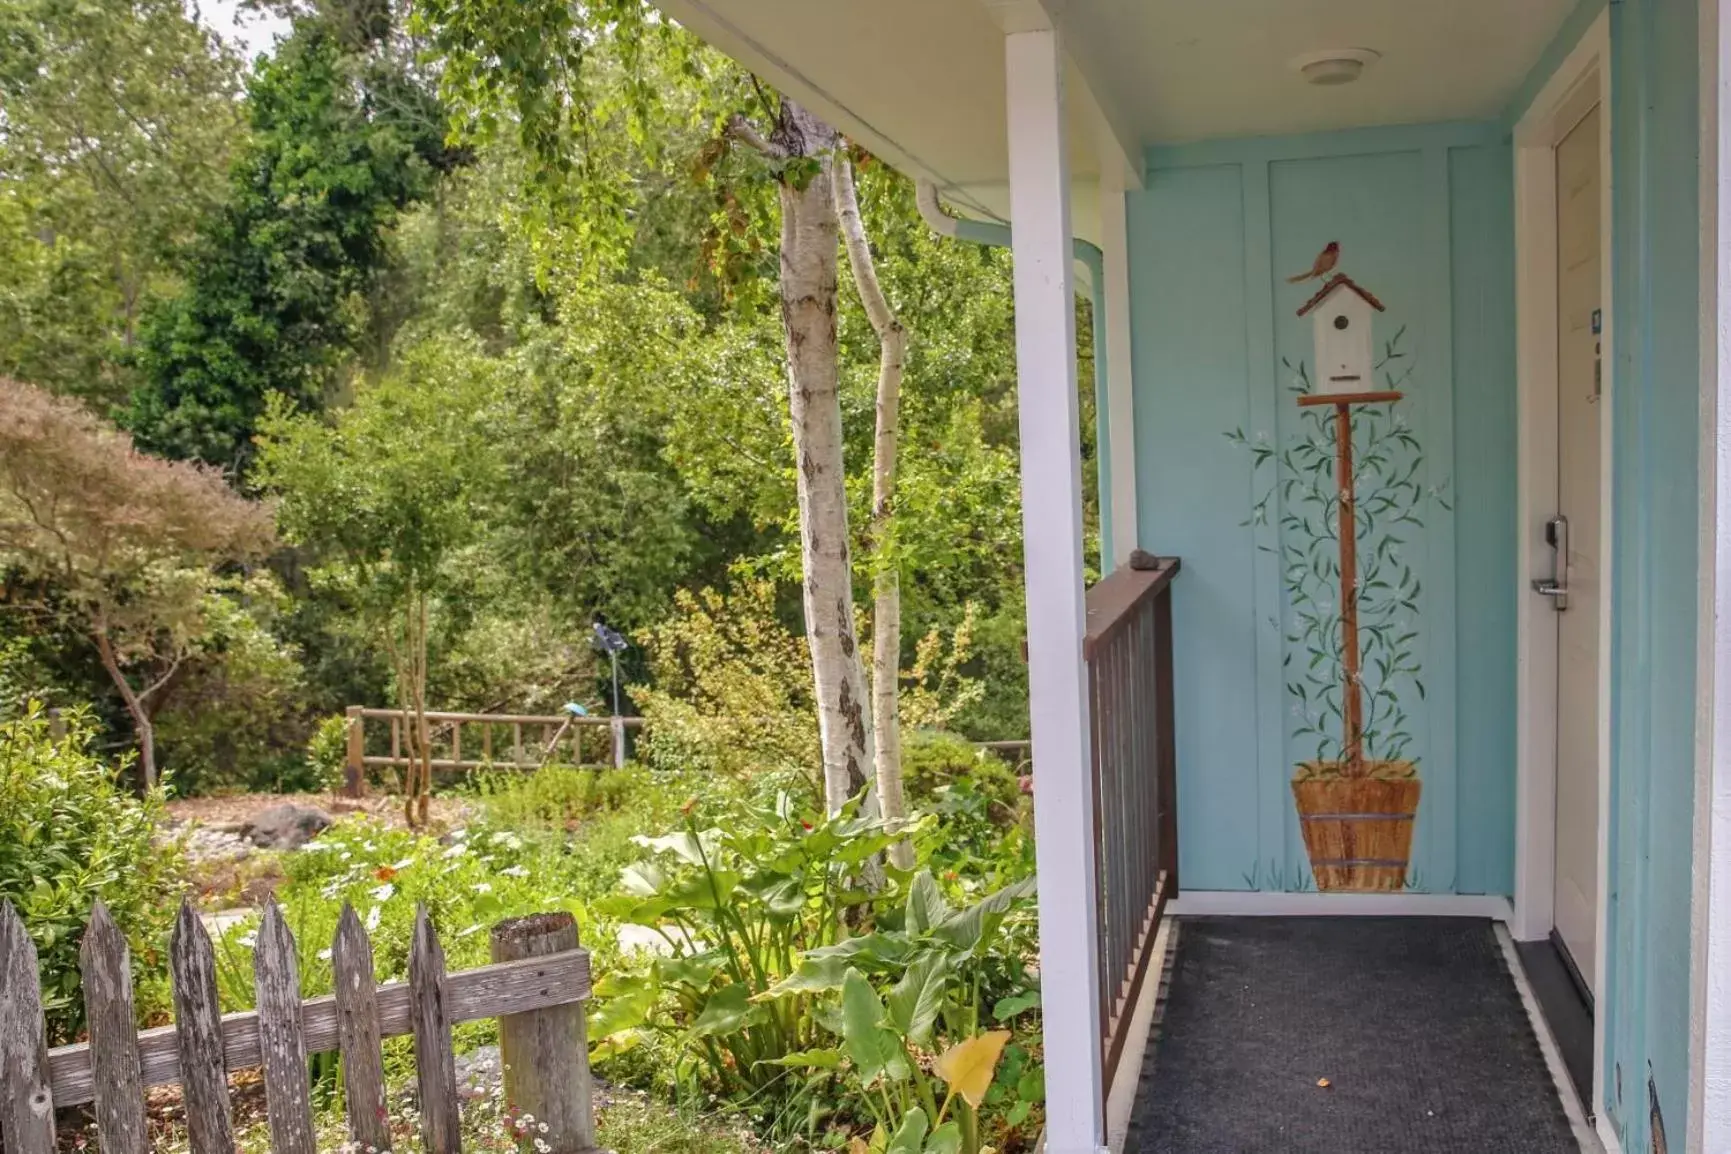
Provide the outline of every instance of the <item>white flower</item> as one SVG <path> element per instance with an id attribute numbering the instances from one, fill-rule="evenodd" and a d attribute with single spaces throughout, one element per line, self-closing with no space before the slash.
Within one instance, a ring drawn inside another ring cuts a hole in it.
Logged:
<path id="1" fill-rule="evenodd" d="M 547 1142 L 537 1137 L 534 1141 L 534 1147 L 538 1154 L 548 1154 L 551 1148 Z M 544 1132 L 546 1128 L 544 1124 L 542 1128 Z"/>
<path id="2" fill-rule="evenodd" d="M 490 893 L 492 888 L 491 883 L 479 882 L 472 887 L 474 892 L 480 894 Z"/>
<path id="3" fill-rule="evenodd" d="M 395 892 L 394 884 L 387 882 L 372 890 L 372 894 L 375 900 L 379 902 L 383 902 L 389 900 Z"/>
<path id="4" fill-rule="evenodd" d="M 501 875 L 516 878 L 520 878 L 528 876 L 529 871 L 524 867 L 520 865 L 514 865 L 501 871 Z"/>
<path id="5" fill-rule="evenodd" d="M 381 908 L 376 905 L 371 907 L 366 917 L 365 922 L 366 929 L 370 932 L 376 930 L 380 922 L 381 912 Z"/>
<path id="6" fill-rule="evenodd" d="M 319 951 L 317 956 L 319 960 L 326 961 L 331 960 L 333 953 L 333 949 L 328 947 Z"/>
<path id="7" fill-rule="evenodd" d="M 409 867 L 415 863 L 415 859 L 411 857 L 396 861 L 390 868 L 399 871 Z"/>
<path id="8" fill-rule="evenodd" d="M 459 840 L 450 846 L 440 855 L 444 859 L 449 860 L 464 856 L 468 851 L 468 847 Z"/>

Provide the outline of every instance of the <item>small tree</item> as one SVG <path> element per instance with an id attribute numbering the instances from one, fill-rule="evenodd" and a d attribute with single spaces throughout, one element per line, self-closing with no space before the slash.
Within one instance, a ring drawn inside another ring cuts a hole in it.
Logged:
<path id="1" fill-rule="evenodd" d="M 257 465 L 259 480 L 280 497 L 279 517 L 286 536 L 319 552 L 322 565 L 315 578 L 351 587 L 391 659 L 400 706 L 412 721 L 405 727 L 410 763 L 404 784 L 406 817 L 412 825 L 426 822 L 431 784 L 431 736 L 427 718 L 428 644 L 434 604 L 453 580 L 451 560 L 476 539 L 481 517 L 476 505 L 482 471 L 493 467 L 499 449 L 481 444 L 475 427 L 486 398 L 499 383 L 488 375 L 491 363 L 456 342 L 433 341 L 406 351 L 397 372 L 360 392 L 355 403 L 330 424 L 313 415 L 295 415 L 280 401 L 262 426 Z"/>
<path id="2" fill-rule="evenodd" d="M 73 401 L 0 377 L 0 559 L 41 587 L 34 608 L 87 634 L 124 704 L 136 732 L 142 775 L 147 788 L 156 784 L 153 714 L 163 691 L 200 645 L 218 565 L 259 556 L 272 544 L 271 510 L 234 492 L 217 471 L 191 464 L 165 461 L 137 451 L 130 439 Z"/>

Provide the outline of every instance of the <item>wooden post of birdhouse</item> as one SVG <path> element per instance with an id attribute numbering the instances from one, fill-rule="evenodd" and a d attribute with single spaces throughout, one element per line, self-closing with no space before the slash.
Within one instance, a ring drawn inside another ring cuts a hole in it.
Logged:
<path id="1" fill-rule="evenodd" d="M 1371 316 L 1384 308 L 1378 300 L 1343 273 L 1333 276 L 1297 314 L 1314 316 L 1316 363 L 1315 391 L 1297 398 L 1300 406 L 1331 405 L 1335 410 L 1333 425 L 1336 448 L 1336 481 L 1338 493 L 1337 534 L 1339 547 L 1341 636 L 1343 673 L 1344 775 L 1359 778 L 1365 771 L 1360 647 L 1358 633 L 1357 529 L 1352 436 L 1352 410 L 1357 405 L 1391 403 L 1402 398 L 1402 392 L 1375 389 L 1371 344 Z"/>

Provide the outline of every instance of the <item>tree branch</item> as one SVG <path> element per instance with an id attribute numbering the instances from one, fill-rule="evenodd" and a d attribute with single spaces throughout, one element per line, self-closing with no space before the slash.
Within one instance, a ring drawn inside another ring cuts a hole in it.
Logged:
<path id="1" fill-rule="evenodd" d="M 765 137 L 741 114 L 736 113 L 729 119 L 725 134 L 730 138 L 745 144 L 761 154 L 773 160 L 786 160 L 790 154 L 785 148 L 773 143 Z"/>

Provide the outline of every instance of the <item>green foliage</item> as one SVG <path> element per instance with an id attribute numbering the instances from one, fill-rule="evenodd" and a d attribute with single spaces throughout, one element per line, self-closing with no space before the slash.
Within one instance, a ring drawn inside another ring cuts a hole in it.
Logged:
<path id="1" fill-rule="evenodd" d="M 921 1055 L 979 1038 L 993 1006 L 1003 1003 L 1008 1019 L 1027 1012 L 1031 877 L 957 907 L 928 871 L 912 876 L 905 891 L 867 892 L 856 887 L 863 863 L 897 838 L 881 822 L 858 817 L 856 802 L 828 819 L 782 795 L 773 803 L 726 807 L 721 825 L 702 828 L 693 816 L 666 837 L 635 839 L 650 853 L 623 874 L 622 893 L 594 907 L 622 923 L 653 928 L 665 949 L 628 956 L 601 980 L 591 1030 L 598 1057 L 624 1064 L 639 1045 L 675 1060 L 674 1079 L 748 1102 L 767 1138 L 781 1142 L 876 1124 L 891 1134 L 919 1108 L 961 1144 L 908 1149 L 979 1149 L 978 1104 L 937 1104 Z"/>
<path id="2" fill-rule="evenodd" d="M 532 772 L 517 770 L 478 771 L 472 775 L 472 786 L 487 811 L 490 821 L 504 828 L 541 828 L 557 830 L 577 830 L 586 820 L 599 811 L 616 811 L 657 787 L 650 772 L 634 765 L 619 769 L 596 769 L 553 764 Z"/>
<path id="3" fill-rule="evenodd" d="M 175 793 L 186 795 L 226 788 L 292 790 L 317 788 L 321 783 L 298 749 L 306 732 L 302 720 L 303 671 L 297 649 L 280 639 L 275 622 L 287 608 L 285 594 L 268 572 L 218 579 L 204 600 L 197 645 L 169 688 L 154 723 L 165 763 L 173 769 Z"/>
<path id="4" fill-rule="evenodd" d="M 802 779 L 815 798 L 819 787 L 808 768 L 820 763 L 809 654 L 804 640 L 777 621 L 778 587 L 767 581 L 740 582 L 726 592 L 677 593 L 672 617 L 644 637 L 654 684 L 632 689 L 647 723 L 638 753 L 651 765 L 667 768 L 685 766 L 718 776 L 738 778 L 766 773 L 780 779 Z"/>
<path id="5" fill-rule="evenodd" d="M 159 793 L 138 798 L 116 784 L 115 773 L 89 752 L 90 729 L 82 715 L 70 714 L 60 735 L 40 708 L 32 707 L 15 719 L 0 721 L 0 898 L 17 908 L 36 945 L 49 1034 L 55 1044 L 72 1040 L 84 1022 L 77 955 L 84 927 L 97 900 L 103 901 L 127 938 L 141 983 L 138 1002 L 141 1015 L 158 1010 L 165 935 L 174 913 L 181 863 L 177 850 L 156 843 L 156 824 L 162 813 Z"/>
<path id="6" fill-rule="evenodd" d="M 137 356 L 143 382 L 134 394 L 128 422 L 143 445 L 161 453 L 240 468 L 250 461 L 252 435 L 274 395 L 295 410 L 321 407 L 338 383 L 343 360 L 359 346 L 370 322 L 369 297 L 388 258 L 388 230 L 401 209 L 429 192 L 436 170 L 456 162 L 443 146 L 442 111 L 377 30 L 361 32 L 310 16 L 297 19 L 294 34 L 260 65 L 247 86 L 251 137 L 232 167 L 227 202 L 206 217 L 188 261 L 190 276 L 182 293 L 147 315 Z"/>
<path id="7" fill-rule="evenodd" d="M 325 717 L 317 722 L 307 742 L 305 757 L 308 770 L 318 790 L 335 790 L 345 781 L 347 750 L 351 721 L 346 715 L 338 714 Z"/>
<path id="8" fill-rule="evenodd" d="M 175 0 L 2 0 L 0 9 L 0 106 L 6 110 L 0 138 L 0 374 L 17 376 L 58 392 L 77 394 L 100 407 L 123 400 L 132 378 L 123 362 L 141 313 L 177 286 L 175 248 L 190 236 L 200 215 L 220 201 L 229 156 L 244 131 L 237 100 L 239 62 Z"/>

